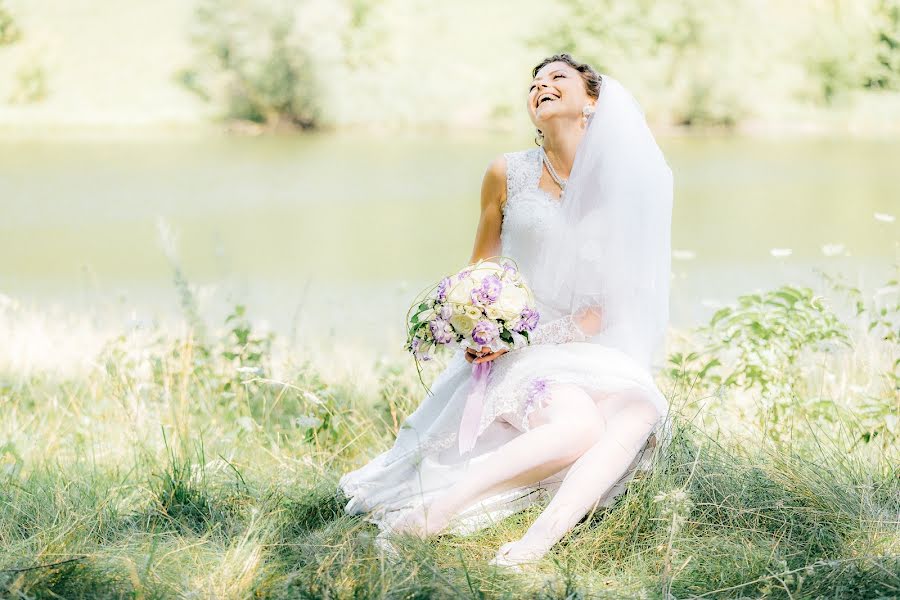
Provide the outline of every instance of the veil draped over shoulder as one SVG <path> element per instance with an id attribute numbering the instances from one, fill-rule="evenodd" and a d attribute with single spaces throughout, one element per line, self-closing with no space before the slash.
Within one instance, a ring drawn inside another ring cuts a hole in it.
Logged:
<path id="1" fill-rule="evenodd" d="M 671 219 L 673 196 L 673 175 L 647 124 L 641 108 L 632 95 L 615 79 L 603 74 L 599 97 L 579 145 L 561 204 L 561 216 L 554 231 L 549 235 L 533 276 L 532 287 L 544 301 L 562 314 L 570 315 L 590 342 L 618 348 L 649 369 L 660 359 L 669 316 L 668 302 L 671 271 Z"/>

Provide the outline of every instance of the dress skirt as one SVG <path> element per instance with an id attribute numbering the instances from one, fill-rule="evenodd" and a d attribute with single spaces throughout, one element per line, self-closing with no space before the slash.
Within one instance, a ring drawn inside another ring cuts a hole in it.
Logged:
<path id="1" fill-rule="evenodd" d="M 643 394 L 658 408 L 659 419 L 623 476 L 601 497 L 597 506 L 610 506 L 637 472 L 649 469 L 654 451 L 660 449 L 669 439 L 668 403 L 655 384 L 649 372 L 620 350 L 594 343 L 569 342 L 558 344 L 533 344 L 504 354 L 495 359 L 488 377 L 478 435 L 474 448 L 460 456 L 457 443 L 460 421 L 468 393 L 473 383 L 471 364 L 466 361 L 463 350 L 458 350 L 436 378 L 421 404 L 403 423 L 392 448 L 378 455 L 363 466 L 342 476 L 338 484 L 349 500 L 344 509 L 348 514 L 364 514 L 367 521 L 379 525 L 381 539 L 391 533 L 391 524 L 410 510 L 417 508 L 464 478 L 471 466 L 488 458 L 499 447 L 529 429 L 528 415 L 547 400 L 553 383 L 575 383 L 600 403 L 607 395 L 625 392 Z M 553 498 L 570 466 L 542 481 L 496 494 L 460 511 L 447 527 L 448 532 L 462 534 L 475 532 L 536 503 L 544 504 Z"/>

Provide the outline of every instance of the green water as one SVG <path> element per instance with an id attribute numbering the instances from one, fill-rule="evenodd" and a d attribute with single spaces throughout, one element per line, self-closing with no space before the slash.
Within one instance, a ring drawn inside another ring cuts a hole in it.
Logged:
<path id="1" fill-rule="evenodd" d="M 213 319 L 235 300 L 250 303 L 251 313 L 280 327 L 305 327 L 338 331 L 392 331 L 418 286 L 462 265 L 469 259 L 478 213 L 478 196 L 484 168 L 496 153 L 529 147 L 529 139 L 490 136 L 357 138 L 346 135 L 323 137 L 224 137 L 135 141 L 0 142 L 0 293 L 37 305 L 60 304 L 78 310 L 112 306 L 146 315 L 177 311 L 170 266 L 161 248 L 158 223 L 165 220 L 176 235 L 179 261 L 189 279 L 198 286 Z M 864 285 L 875 285 L 895 256 L 900 223 L 877 220 L 875 212 L 900 217 L 900 140 L 687 138 L 661 138 L 660 142 L 675 173 L 672 310 L 673 324 L 691 324 L 738 294 L 787 281 L 814 282 L 813 267 L 845 271 Z M 825 256 L 822 245 L 844 244 L 837 256 Z M 791 248 L 789 257 L 772 257 L 771 248 Z"/>

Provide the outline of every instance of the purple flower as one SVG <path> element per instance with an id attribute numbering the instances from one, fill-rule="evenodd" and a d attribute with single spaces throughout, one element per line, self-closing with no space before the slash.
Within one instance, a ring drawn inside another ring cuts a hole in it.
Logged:
<path id="1" fill-rule="evenodd" d="M 423 350 L 422 347 L 426 344 L 420 338 L 416 337 L 412 341 L 411 346 L 411 350 L 414 356 L 418 359 L 424 361 L 428 361 L 432 358 L 429 353 L 430 345 Z"/>
<path id="2" fill-rule="evenodd" d="M 446 344 L 451 342 L 454 338 L 453 330 L 449 322 L 442 319 L 435 319 L 429 323 L 430 329 L 436 343 L 441 344 Z"/>
<path id="3" fill-rule="evenodd" d="M 448 277 L 444 277 L 438 285 L 436 292 L 438 301 L 442 302 L 446 299 L 446 295 L 449 287 L 451 283 L 451 279 Z"/>
<path id="4" fill-rule="evenodd" d="M 549 389 L 547 380 L 544 378 L 534 378 L 529 386 L 524 407 L 525 414 L 527 415 L 542 402 L 545 402 L 549 397 Z"/>
<path id="5" fill-rule="evenodd" d="M 471 299 L 477 305 L 487 305 L 493 303 L 498 299 L 503 286 L 499 278 L 495 275 L 489 275 L 484 278 L 480 286 L 473 289 L 471 293 Z"/>
<path id="6" fill-rule="evenodd" d="M 507 273 L 515 274 L 517 271 L 516 267 L 510 263 L 504 263 L 503 265 L 504 275 Z"/>
<path id="7" fill-rule="evenodd" d="M 443 304 L 440 308 L 439 313 L 441 319 L 445 320 L 449 320 L 453 315 L 453 309 L 451 305 L 447 304 Z"/>
<path id="8" fill-rule="evenodd" d="M 525 307 L 522 312 L 518 321 L 513 329 L 516 331 L 521 332 L 526 330 L 530 332 L 534 330 L 537 326 L 540 316 L 538 311 L 529 307 Z"/>
<path id="9" fill-rule="evenodd" d="M 493 321 L 487 320 L 480 320 L 475 326 L 472 331 L 472 338 L 477 344 L 484 345 L 489 345 L 499 334 L 499 328 Z"/>

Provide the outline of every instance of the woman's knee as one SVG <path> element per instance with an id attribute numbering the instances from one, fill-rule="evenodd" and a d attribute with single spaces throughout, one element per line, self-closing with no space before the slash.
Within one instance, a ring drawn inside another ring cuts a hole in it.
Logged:
<path id="1" fill-rule="evenodd" d="M 646 394 L 634 394 L 610 419 L 613 424 L 611 431 L 622 446 L 636 451 L 645 442 L 662 417 L 658 408 Z"/>
<path id="2" fill-rule="evenodd" d="M 576 385 L 570 384 L 555 384 L 549 387 L 549 398 L 543 407 L 533 412 L 529 417 L 529 424 L 533 427 L 546 423 L 558 423 L 565 424 L 568 438 L 574 448 L 585 449 L 593 444 L 602 433 L 605 423 L 602 415 L 593 399 L 582 389 Z"/>
<path id="3" fill-rule="evenodd" d="M 599 412 L 596 404 L 584 390 L 575 384 L 566 384 L 559 383 L 548 386 L 546 399 L 542 402 L 540 407 L 530 414 L 538 424 L 572 418 L 592 420 L 599 417 Z"/>
<path id="4" fill-rule="evenodd" d="M 657 422 L 661 415 L 659 409 L 647 392 L 641 389 L 629 389 L 605 395 L 597 404 L 598 408 L 602 414 L 604 419 L 608 421 L 615 418 L 625 411 L 632 418 L 652 425 Z"/>

